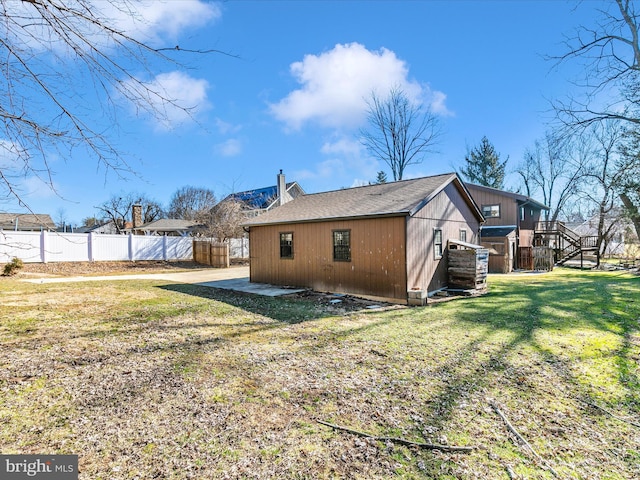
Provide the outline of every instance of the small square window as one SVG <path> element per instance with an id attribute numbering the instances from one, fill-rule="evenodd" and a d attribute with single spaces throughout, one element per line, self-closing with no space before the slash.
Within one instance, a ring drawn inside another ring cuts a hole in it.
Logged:
<path id="1" fill-rule="evenodd" d="M 435 229 L 434 232 L 434 253 L 436 258 L 441 258 L 443 254 L 443 239 L 442 230 L 440 229 Z"/>
<path id="2" fill-rule="evenodd" d="M 280 258 L 293 258 L 293 232 L 285 232 L 280 234 Z"/>
<path id="3" fill-rule="evenodd" d="M 350 230 L 337 230 L 333 232 L 333 257 L 334 261 L 351 261 L 350 238 Z"/>
<path id="4" fill-rule="evenodd" d="M 501 216 L 500 213 L 500 204 L 496 204 L 492 205 L 483 205 L 482 208 L 482 212 L 484 217 L 487 218 L 498 218 Z"/>

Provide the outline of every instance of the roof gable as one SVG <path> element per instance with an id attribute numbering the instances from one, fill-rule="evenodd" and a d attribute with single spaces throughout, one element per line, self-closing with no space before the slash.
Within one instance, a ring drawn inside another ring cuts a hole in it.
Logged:
<path id="1" fill-rule="evenodd" d="M 532 198 L 515 192 L 511 192 L 481 185 L 473 184 L 469 183 L 465 183 L 466 187 L 472 190 L 478 190 L 488 192 L 515 200 L 517 203 L 531 205 L 538 208 L 542 210 L 549 210 L 549 207 L 539 202 Z"/>
<path id="2" fill-rule="evenodd" d="M 423 207 L 451 182 L 456 182 L 461 190 L 468 199 L 471 208 L 479 219 L 483 218 L 475 203 L 455 172 L 446 174 L 400 181 L 304 195 L 247 222 L 246 226 L 271 224 L 337 220 L 338 219 L 389 216 L 411 216 Z"/>

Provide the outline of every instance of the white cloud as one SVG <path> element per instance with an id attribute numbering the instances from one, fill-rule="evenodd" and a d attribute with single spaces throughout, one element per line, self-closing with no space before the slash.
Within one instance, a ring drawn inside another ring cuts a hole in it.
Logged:
<path id="1" fill-rule="evenodd" d="M 224 135 L 237 133 L 243 128 L 239 125 L 234 125 L 230 123 L 224 121 L 219 118 L 214 119 L 214 123 L 219 132 Z"/>
<path id="2" fill-rule="evenodd" d="M 133 1 L 127 0 L 94 1 L 84 2 L 71 0 L 64 3 L 66 8 L 81 13 L 66 15 L 56 13 L 80 40 L 76 45 L 86 50 L 95 47 L 102 49 L 118 46 L 112 41 L 112 35 L 105 29 L 97 28 L 100 22 L 139 41 L 156 45 L 171 41 L 170 47 L 174 47 L 180 33 L 203 26 L 222 17 L 222 11 L 219 3 L 200 0 L 163 1 L 155 0 Z M 3 3 L 7 18 L 23 18 L 26 26 L 17 28 L 12 23 L 7 29 L 5 24 L 0 24 L 0 35 L 10 38 L 19 45 L 25 45 L 37 51 L 55 50 L 58 54 L 66 50 L 73 59 L 75 52 L 66 46 L 68 39 L 63 39 L 43 22 L 40 15 L 29 2 L 12 1 Z M 98 22 L 84 20 L 83 16 L 96 18 Z M 71 41 L 78 40 L 71 35 Z"/>
<path id="3" fill-rule="evenodd" d="M 142 90 L 140 86 L 133 81 L 129 81 L 127 87 L 140 93 L 159 115 L 154 117 L 158 130 L 171 130 L 181 125 L 195 120 L 200 113 L 210 107 L 207 96 L 208 82 L 203 79 L 196 79 L 182 72 L 175 71 L 157 75 L 152 81 L 143 83 L 149 92 Z"/>
<path id="4" fill-rule="evenodd" d="M 240 141 L 236 139 L 230 139 L 215 146 L 215 151 L 220 155 L 226 157 L 231 157 L 236 156 L 242 152 L 242 145 Z"/>
<path id="5" fill-rule="evenodd" d="M 153 0 L 147 1 L 127 2 L 126 8 L 120 8 L 118 2 L 99 2 L 109 10 L 102 9 L 103 14 L 114 19 L 116 26 L 135 38 L 142 37 L 152 42 L 157 43 L 163 39 L 170 40 L 176 40 L 181 32 L 188 29 L 201 27 L 209 22 L 219 19 L 223 14 L 220 5 L 215 2 L 206 2 L 198 0 L 164 1 Z"/>
<path id="6" fill-rule="evenodd" d="M 363 149 L 359 142 L 346 137 L 338 137 L 325 143 L 321 146 L 321 151 L 327 158 L 310 169 L 302 170 L 294 173 L 295 178 L 299 180 L 311 180 L 317 183 L 326 183 L 334 186 L 337 182 L 342 182 L 344 187 L 359 184 L 365 184 L 374 179 L 378 170 L 378 162 L 364 155 Z"/>
<path id="7" fill-rule="evenodd" d="M 291 64 L 290 71 L 301 87 L 293 91 L 280 101 L 270 105 L 271 113 L 291 129 L 299 129 L 307 122 L 315 122 L 324 127 L 337 128 L 354 128 L 362 125 L 366 118 L 366 100 L 373 91 L 383 94 L 395 87 L 402 89 L 409 99 L 417 104 L 433 104 L 437 109 L 436 113 L 447 112 L 444 102 L 446 95 L 410 79 L 407 64 L 392 51 L 383 48 L 378 51 L 370 51 L 358 43 L 336 45 L 332 50 L 316 55 L 306 55 L 302 61 Z"/>

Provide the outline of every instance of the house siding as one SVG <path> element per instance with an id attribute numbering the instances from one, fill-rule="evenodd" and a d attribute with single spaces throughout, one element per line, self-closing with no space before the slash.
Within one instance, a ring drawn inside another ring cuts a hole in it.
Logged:
<path id="1" fill-rule="evenodd" d="M 498 193 L 477 188 L 473 185 L 466 185 L 473 198 L 480 208 L 486 205 L 500 205 L 500 217 L 486 218 L 484 225 L 489 226 L 518 225 L 519 212 L 516 200 L 507 196 Z"/>
<path id="2" fill-rule="evenodd" d="M 356 294 L 405 301 L 407 295 L 405 237 L 405 216 L 380 218 L 254 226 L 250 228 L 251 281 L 255 282 L 311 288 L 315 290 Z M 333 230 L 351 230 L 351 261 L 333 261 Z M 293 258 L 280 258 L 279 249 L 280 232 L 293 232 Z"/>
<path id="3" fill-rule="evenodd" d="M 467 188 L 478 205 L 482 208 L 483 205 L 492 205 L 499 204 L 501 207 L 501 215 L 497 218 L 487 218 L 484 226 L 509 226 L 513 225 L 518 228 L 517 237 L 517 247 L 528 247 L 533 245 L 535 225 L 540 221 L 541 215 L 541 208 L 537 206 L 515 198 L 507 194 L 502 194 L 498 191 L 489 191 L 474 185 L 467 184 Z M 521 215 L 521 208 L 524 207 L 524 220 Z"/>
<path id="4" fill-rule="evenodd" d="M 455 184 L 451 183 L 424 207 L 414 215 L 407 218 L 407 285 L 409 289 L 414 288 L 433 292 L 447 286 L 448 278 L 446 249 L 441 259 L 436 258 L 434 244 L 434 229 L 442 229 L 444 249 L 448 239 L 458 239 L 462 228 L 467 230 L 467 243 L 478 243 L 478 234 L 480 223 L 461 193 Z"/>

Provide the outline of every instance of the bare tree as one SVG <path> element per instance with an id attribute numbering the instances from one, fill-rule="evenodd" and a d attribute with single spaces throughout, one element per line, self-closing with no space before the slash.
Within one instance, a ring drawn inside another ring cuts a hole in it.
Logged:
<path id="1" fill-rule="evenodd" d="M 533 148 L 529 149 L 525 152 L 523 163 L 517 168 L 517 172 L 520 176 L 528 196 L 541 195 L 543 203 L 551 208 L 545 212 L 546 220 L 552 222 L 556 221 L 569 201 L 578 193 L 585 176 L 588 153 L 586 146 L 578 137 L 569 137 L 556 132 L 550 131 L 541 139 L 536 141 Z"/>
<path id="2" fill-rule="evenodd" d="M 604 7 L 599 11 L 601 18 L 596 27 L 581 26 L 573 37 L 567 39 L 567 52 L 559 57 L 551 57 L 561 63 L 571 60 L 582 62 L 584 77 L 575 82 L 585 95 L 554 103 L 561 119 L 568 124 L 585 126 L 602 120 L 613 119 L 640 125 L 640 32 L 640 19 L 633 0 L 615 0 L 615 2 L 604 2 Z"/>
<path id="3" fill-rule="evenodd" d="M 132 193 L 115 195 L 96 208 L 102 212 L 107 220 L 113 222 L 117 232 L 122 234 L 126 227 L 126 223 L 131 220 L 132 207 L 139 204 L 142 208 L 142 224 L 151 222 L 164 217 L 164 212 L 159 203 L 150 199 L 143 195 Z"/>
<path id="4" fill-rule="evenodd" d="M 209 212 L 216 204 L 216 198 L 213 191 L 207 188 L 188 186 L 184 186 L 175 191 L 171 198 L 168 209 L 167 214 L 170 218 L 189 220 L 199 220 Z"/>
<path id="5" fill-rule="evenodd" d="M 122 173 L 131 171 L 126 160 L 110 139 L 111 130 L 116 124 L 116 113 L 123 100 L 133 105 L 138 112 L 146 112 L 159 119 L 166 119 L 167 111 L 176 107 L 189 113 L 189 108 L 181 106 L 160 87 L 144 78 L 153 75 L 152 70 L 160 65 L 178 66 L 174 56 L 191 52 L 207 53 L 180 47 L 157 48 L 135 36 L 135 27 L 144 24 L 145 20 L 140 14 L 141 3 L 130 0 L 111 0 L 99 2 L 88 0 L 26 0 L 22 1 L 0 0 L 0 68 L 3 85 L 0 102 L 0 159 L 4 160 L 0 169 L 0 197 L 11 197 L 26 206 L 17 183 L 25 176 L 38 176 L 54 190 L 50 161 L 56 157 L 69 158 L 74 151 L 80 149 L 80 154 L 94 159 L 107 171 Z M 99 116 L 86 107 L 87 98 L 100 102 L 102 109 Z M 204 10 L 214 8 L 203 3 Z M 127 18 L 127 25 L 117 19 Z"/>
<path id="6" fill-rule="evenodd" d="M 65 231 L 68 225 L 69 227 L 68 215 L 67 210 L 63 207 L 59 207 L 56 211 L 55 223 L 57 228 L 65 229 Z"/>
<path id="7" fill-rule="evenodd" d="M 242 223 L 246 220 L 246 207 L 244 203 L 240 201 L 232 199 L 228 199 L 219 203 L 211 210 L 209 215 L 201 220 L 207 225 L 207 229 L 206 234 L 217 239 L 223 243 L 232 238 L 240 238 L 244 236 L 245 232 L 242 227 Z"/>
<path id="8" fill-rule="evenodd" d="M 604 254 L 613 235 L 618 229 L 621 219 L 619 213 L 621 209 L 619 195 L 623 186 L 625 177 L 629 174 L 629 168 L 633 167 L 632 163 L 619 154 L 622 143 L 625 137 L 625 131 L 620 121 L 606 120 L 601 122 L 593 124 L 586 133 L 590 147 L 591 157 L 584 177 L 588 187 L 583 189 L 583 194 L 588 203 L 595 206 L 595 216 L 597 217 L 598 249 L 600 253 Z"/>
<path id="9" fill-rule="evenodd" d="M 373 91 L 367 103 L 368 108 L 367 114 L 370 130 L 360 130 L 361 142 L 372 155 L 387 164 L 391 170 L 394 181 L 402 180 L 405 170 L 408 166 L 418 164 L 423 161 L 426 154 L 432 152 L 441 134 L 439 119 L 430 109 L 417 106 L 413 104 L 402 90 L 393 87 L 386 98 L 382 98 Z"/>
<path id="10" fill-rule="evenodd" d="M 622 156 L 621 161 L 624 174 L 621 178 L 620 192 L 619 196 L 624 207 L 626 216 L 633 224 L 638 238 L 640 239 L 640 134 L 636 129 L 627 131 L 626 138 L 626 142 L 622 144 L 621 152 Z"/>

